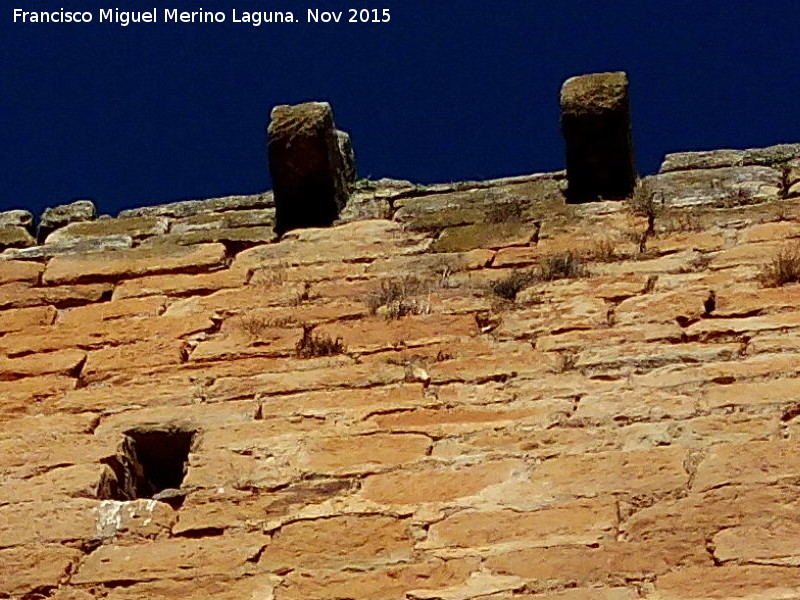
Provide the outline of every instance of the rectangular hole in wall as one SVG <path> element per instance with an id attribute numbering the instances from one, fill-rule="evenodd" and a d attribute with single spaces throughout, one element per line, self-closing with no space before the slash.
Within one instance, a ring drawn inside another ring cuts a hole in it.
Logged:
<path id="1" fill-rule="evenodd" d="M 141 427 L 126 431 L 118 449 L 117 454 L 102 461 L 109 467 L 102 476 L 98 489 L 98 498 L 124 501 L 144 498 L 151 498 L 164 501 L 177 509 L 182 503 L 184 495 L 179 491 L 187 468 L 188 458 L 194 439 L 195 431 L 173 426 L 161 428 Z"/>

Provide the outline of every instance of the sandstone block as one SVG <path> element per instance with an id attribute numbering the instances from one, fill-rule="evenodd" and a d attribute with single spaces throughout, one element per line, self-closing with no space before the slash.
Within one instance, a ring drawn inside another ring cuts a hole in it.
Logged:
<path id="1" fill-rule="evenodd" d="M 9 503 L 37 503 L 36 505 L 28 504 L 22 516 L 23 522 L 33 514 L 34 506 L 46 505 L 55 499 L 92 498 L 96 495 L 100 478 L 104 465 L 98 464 L 82 464 L 67 466 L 57 467 L 42 474 L 22 479 L 8 477 L 6 484 L 0 484 L 0 498 Z M 59 510 L 64 505 L 58 504 Z"/>
<path id="2" fill-rule="evenodd" d="M 323 227 L 331 225 L 347 202 L 348 193 L 344 167 L 330 105 L 323 102 L 311 102 L 292 106 L 284 105 L 276 106 L 272 111 L 268 132 L 268 154 L 276 205 L 276 232 L 280 235 L 292 229 L 308 227 Z"/>
<path id="3" fill-rule="evenodd" d="M 83 555 L 81 551 L 58 545 L 38 545 L 0 549 L 0 572 L 3 576 L 0 580 L 0 594 L 18 597 L 29 596 L 35 590 L 56 588 L 66 578 L 71 566 L 76 564 Z"/>
<path id="4" fill-rule="evenodd" d="M 5 260 L 0 259 L 0 285 L 18 281 L 24 281 L 32 283 L 38 282 L 40 274 L 44 269 L 43 265 L 27 261 Z"/>
<path id="5" fill-rule="evenodd" d="M 30 234 L 25 228 L 16 226 L 0 226 L 0 251 L 9 248 L 24 248 L 34 246 L 36 242 Z"/>
<path id="6" fill-rule="evenodd" d="M 596 548 L 581 546 L 556 546 L 548 548 L 530 548 L 489 557 L 485 565 L 495 573 L 520 576 L 534 581 L 541 586 L 564 586 L 608 584 L 625 585 L 630 579 L 639 579 L 671 572 L 676 567 L 686 565 L 711 565 L 711 560 L 705 550 L 702 538 L 676 539 L 672 538 L 654 543 L 608 543 Z"/>
<path id="7" fill-rule="evenodd" d="M 397 223 L 381 220 L 366 220 L 328 228 L 316 228 L 296 230 L 284 236 L 280 242 L 246 250 L 238 254 L 234 262 L 234 267 L 255 268 L 281 267 L 285 268 L 298 265 L 345 262 L 365 262 L 369 260 L 395 255 L 416 254 L 424 251 L 430 242 L 424 236 L 407 232 Z"/>
<path id="8" fill-rule="evenodd" d="M 749 485 L 725 486 L 698 493 L 691 493 L 684 498 L 673 500 L 667 499 L 637 511 L 624 520 L 620 530 L 623 538 L 630 541 L 652 541 L 671 535 L 708 538 L 717 532 L 746 523 L 752 526 L 767 526 L 773 521 L 797 521 L 800 516 L 800 496 L 797 484 L 789 483 L 767 486 L 761 484 Z M 738 444 L 736 448 L 744 447 Z"/>
<path id="9" fill-rule="evenodd" d="M 31 327 L 43 326 L 52 324 L 56 317 L 57 311 L 53 306 L 39 306 L 35 307 L 7 310 L 0 312 L 0 334 L 10 332 L 23 331 Z"/>
<path id="10" fill-rule="evenodd" d="M 51 374 L 73 376 L 77 376 L 86 358 L 85 351 L 69 349 L 61 351 L 42 354 L 34 354 L 16 358 L 10 358 L 0 357 L 0 380 L 12 380 L 27 377 L 33 377 Z"/>
<path id="11" fill-rule="evenodd" d="M 787 600 L 795 597 L 800 586 L 800 571 L 795 567 L 734 565 L 710 566 L 693 566 L 665 573 L 656 579 L 654 598 L 661 600 L 698 600 L 732 598 L 747 600 Z"/>
<path id="12" fill-rule="evenodd" d="M 718 561 L 726 562 L 734 560 L 740 563 L 756 563 L 800 567 L 800 524 L 793 520 L 783 519 L 774 519 L 770 522 L 762 525 L 743 525 L 722 530 L 712 538 L 714 556 Z"/>
<path id="13" fill-rule="evenodd" d="M 74 388 L 76 384 L 76 378 L 65 376 L 50 375 L 46 376 L 27 378 L 4 382 L 0 380 L 0 396 L 4 400 L 0 407 L 0 413 L 5 419 L 13 415 L 42 412 L 41 401 L 60 396 L 65 392 Z"/>
<path id="14" fill-rule="evenodd" d="M 123 281 L 115 287 L 113 298 L 115 301 L 127 298 L 156 295 L 177 296 L 192 294 L 203 294 L 223 289 L 238 287 L 244 285 L 247 279 L 247 271 L 243 269 L 225 269 L 209 273 L 154 275 Z"/>
<path id="15" fill-rule="evenodd" d="M 151 237 L 143 242 L 142 247 L 156 247 L 174 245 L 187 246 L 217 242 L 224 243 L 233 248 L 239 249 L 267 243 L 274 241 L 277 236 L 272 226 L 258 226 L 254 227 L 212 228 L 199 229 L 192 231 Z"/>
<path id="16" fill-rule="evenodd" d="M 496 249 L 511 246 L 527 246 L 532 242 L 537 232 L 537 227 L 532 223 L 483 223 L 485 224 L 467 225 L 444 229 L 440 236 L 431 247 L 436 252 L 463 252 L 480 248 L 489 249 Z"/>
<path id="17" fill-rule="evenodd" d="M 0 507 L 0 547 L 22 546 L 36 544 L 71 542 L 89 540 L 94 537 L 96 530 L 96 519 L 91 510 L 98 502 L 82 498 L 81 500 L 64 500 L 60 502 L 47 501 L 39 503 L 29 503 L 11 504 Z"/>
<path id="18" fill-rule="evenodd" d="M 434 524 L 429 528 L 429 536 L 423 547 L 428 548 L 438 548 L 453 547 L 470 548 L 492 546 L 504 544 L 514 544 L 520 547 L 570 545 L 587 545 L 611 541 L 615 538 L 617 522 L 617 507 L 615 502 L 603 500 L 596 502 L 584 501 L 532 512 L 522 512 L 507 510 L 486 512 L 463 511 Z"/>
<path id="19" fill-rule="evenodd" d="M 700 207 L 704 206 L 724 208 L 743 206 L 780 198 L 783 182 L 782 172 L 778 169 L 762 166 L 749 166 L 747 167 L 728 167 L 669 172 L 646 178 L 651 182 L 655 200 L 666 199 L 668 207 Z"/>
<path id="20" fill-rule="evenodd" d="M 37 238 L 39 243 L 43 243 L 49 234 L 56 230 L 70 223 L 77 222 L 94 220 L 97 215 L 95 204 L 90 200 L 79 200 L 71 203 L 48 208 L 43 213 L 38 227 Z"/>
<path id="21" fill-rule="evenodd" d="M 397 518 L 373 515 L 354 515 L 299 521 L 285 525 L 273 534 L 272 539 L 259 561 L 259 566 L 274 571 L 282 571 L 299 568 L 330 567 L 339 565 L 352 567 L 399 562 L 411 558 L 414 544 L 407 521 Z"/>
<path id="22" fill-rule="evenodd" d="M 106 600 L 190 600 L 234 600 L 270 598 L 281 580 L 271 574 L 261 576 L 247 576 L 231 580 L 220 577 L 195 578 L 191 582 L 169 579 L 157 581 L 142 582 L 135 585 L 111 588 L 107 591 Z M 66 598 L 54 595 L 53 600 L 84 600 L 84 597 Z M 94 595 L 85 600 L 94 600 Z"/>
<path id="23" fill-rule="evenodd" d="M 13 226 L 23 227 L 27 229 L 31 228 L 33 221 L 33 214 L 26 210 L 12 210 L 0 212 L 0 227 Z"/>
<path id="24" fill-rule="evenodd" d="M 409 590 L 439 586 L 453 586 L 465 582 L 471 573 L 479 569 L 479 562 L 477 558 L 449 560 L 428 559 L 412 563 L 403 563 L 366 570 L 326 569 L 296 569 L 287 575 L 282 586 L 277 591 L 276 600 L 325 600 L 350 597 L 366 600 L 380 600 L 406 598 Z"/>
<path id="25" fill-rule="evenodd" d="M 162 579 L 193 579 L 205 576 L 212 576 L 236 579 L 245 573 L 248 559 L 256 555 L 269 539 L 261 534 L 241 534 L 197 539 L 162 539 L 142 544 L 122 546 L 104 545 L 88 556 L 71 579 L 71 584 L 106 583 L 118 581 L 142 581 Z"/>
<path id="26" fill-rule="evenodd" d="M 740 150 L 732 150 L 726 149 L 706 151 L 684 152 L 667 154 L 660 168 L 659 173 L 683 170 L 716 168 L 723 167 L 760 165 L 761 166 L 774 166 L 793 161 L 800 157 L 800 144 L 780 144 L 769 147 Z"/>
<path id="27" fill-rule="evenodd" d="M 567 177 L 569 182 L 568 196 L 572 202 L 584 202 L 600 198 L 617 199 L 627 197 L 633 190 L 637 174 L 632 143 L 627 75 L 622 72 L 598 73 L 569 78 L 562 86 L 560 99 L 561 107 L 561 125 L 566 144 Z"/>
<path id="28" fill-rule="evenodd" d="M 27 282 L 14 282 L 0 286 L 0 309 L 23 308 L 50 304 L 59 308 L 78 306 L 98 301 L 106 296 L 110 296 L 113 286 L 107 283 L 99 284 L 73 285 L 67 285 L 55 287 L 36 287 Z"/>
<path id="29" fill-rule="evenodd" d="M 494 186 L 478 185 L 472 189 L 447 190 L 443 193 L 425 190 L 416 194 L 408 192 L 395 200 L 396 211 L 393 218 L 413 230 L 436 231 L 446 228 L 472 224 L 498 223 L 520 221 L 531 222 L 565 214 L 566 210 L 564 194 L 567 185 L 563 173 L 545 173 L 526 177 L 515 181 L 498 182 Z"/>
<path id="30" fill-rule="evenodd" d="M 55 256 L 70 254 L 77 254 L 100 253 L 116 249 L 127 249 L 133 245 L 133 239 L 127 235 L 112 235 L 108 236 L 66 239 L 56 243 L 44 244 L 28 248 L 11 248 L 3 251 L 0 257 L 9 259 L 46 261 Z"/>
<path id="31" fill-rule="evenodd" d="M 366 499 L 389 505 L 417 504 L 431 502 L 444 502 L 463 497 L 475 495 L 485 488 L 501 483 L 523 468 L 522 463 L 515 460 L 499 460 L 461 467 L 442 465 L 437 468 L 419 469 L 370 476 L 365 479 L 361 492 Z"/>
<path id="32" fill-rule="evenodd" d="M 762 483 L 763 484 L 772 484 L 781 480 L 800 476 L 800 465 L 796 459 L 800 444 L 797 440 L 778 440 L 780 441 L 754 442 L 743 444 L 726 444 L 713 446 L 707 457 L 699 466 L 692 489 L 698 491 L 708 490 L 721 485 Z"/>
<path id="33" fill-rule="evenodd" d="M 417 460 L 426 456 L 430 450 L 432 442 L 427 436 L 412 434 L 391 434 L 377 433 L 373 435 L 342 437 L 333 437 L 315 438 L 308 443 L 307 449 L 301 459 L 303 466 L 313 473 L 338 473 L 361 472 L 399 465 Z"/>
<path id="34" fill-rule="evenodd" d="M 265 192 L 259 194 L 230 196 L 198 200 L 189 200 L 154 206 L 148 206 L 139 208 L 124 210 L 119 213 L 119 218 L 142 217 L 173 217 L 181 219 L 217 212 L 236 211 L 242 211 L 256 209 L 265 209 L 274 207 L 274 202 L 272 192 Z"/>
<path id="35" fill-rule="evenodd" d="M 119 235 L 129 236 L 134 239 L 138 239 L 165 234 L 170 226 L 165 218 L 149 217 L 133 217 L 131 218 L 105 219 L 93 221 L 86 221 L 70 223 L 48 235 L 44 243 L 49 244 L 56 243 L 74 239 L 104 237 Z"/>
<path id="36" fill-rule="evenodd" d="M 172 272 L 194 272 L 208 270 L 221 265 L 226 255 L 223 244 L 202 244 L 190 247 L 148 248 L 136 248 L 105 253 L 101 255 L 91 254 L 57 256 L 49 262 L 42 276 L 43 282 L 49 284 L 75 283 L 89 280 L 130 278 L 145 275 Z"/>

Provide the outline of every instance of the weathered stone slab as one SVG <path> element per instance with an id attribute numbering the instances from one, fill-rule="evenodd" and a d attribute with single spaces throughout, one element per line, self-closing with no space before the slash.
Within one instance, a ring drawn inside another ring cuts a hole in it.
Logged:
<path id="1" fill-rule="evenodd" d="M 724 149 L 707 151 L 684 152 L 672 153 L 666 155 L 658 173 L 686 170 L 742 166 L 767 166 L 771 167 L 784 164 L 800 157 L 800 144 L 781 144 L 768 147 L 743 150 Z"/>
<path id="2" fill-rule="evenodd" d="M 79 350 L 64 350 L 45 354 L 36 354 L 10 359 L 0 356 L 0 380 L 11 380 L 25 377 L 40 376 L 50 374 L 59 374 L 75 376 L 75 374 L 85 360 L 86 356 L 84 352 Z"/>
<path id="3" fill-rule="evenodd" d="M 202 213 L 183 218 L 173 223 L 170 229 L 170 233 L 186 233 L 200 230 L 213 229 L 225 229 L 243 227 L 252 227 L 267 226 L 274 227 L 275 221 L 275 208 L 266 208 L 265 209 L 233 210 L 222 212 L 216 212 Z"/>
<path id="4" fill-rule="evenodd" d="M 285 267 L 317 263 L 362 262 L 373 259 L 404 254 L 415 254 L 424 251 L 429 241 L 419 234 L 407 232 L 397 223 L 380 220 L 364 220 L 330 228 L 303 229 L 291 232 L 283 237 L 280 242 L 246 250 L 238 254 L 232 265 L 236 268 L 250 268 Z"/>
<path id="5" fill-rule="evenodd" d="M 273 242 L 277 237 L 272 226 L 259 226 L 257 227 L 240 227 L 220 229 L 207 228 L 176 234 L 169 234 L 151 237 L 142 243 L 142 247 L 157 247 L 173 245 L 190 246 L 200 244 L 219 242 L 248 247 L 255 245 Z"/>
<path id="6" fill-rule="evenodd" d="M 712 565 L 700 538 L 682 540 L 670 539 L 656 543 L 610 543 L 593 548 L 582 546 L 556 546 L 549 548 L 530 548 L 489 557 L 485 564 L 493 572 L 520 576 L 537 582 L 538 586 L 560 586 L 589 585 L 601 583 L 623 584 L 632 579 L 640 579 L 668 573 L 680 565 Z M 710 595 L 702 598 L 715 597 Z M 731 596 L 717 596 L 722 598 Z"/>
<path id="7" fill-rule="evenodd" d="M 28 260 L 45 261 L 57 255 L 102 253 L 112 250 L 130 248 L 133 244 L 132 237 L 125 235 L 111 235 L 113 236 L 73 239 L 65 240 L 57 243 L 40 245 L 28 248 L 16 249 L 9 249 L 0 254 L 0 258 L 22 260 Z"/>
<path id="8" fill-rule="evenodd" d="M 532 242 L 537 232 L 537 227 L 532 223 L 495 223 L 491 224 L 478 224 L 453 227 L 445 229 L 434 243 L 431 249 L 436 252 L 464 252 L 480 248 L 495 249 L 511 246 L 527 246 Z"/>
<path id="9" fill-rule="evenodd" d="M 154 295 L 179 296 L 194 294 L 203 294 L 229 288 L 234 288 L 242 286 L 246 283 L 248 273 L 246 269 L 225 269 L 209 273 L 152 275 L 123 281 L 114 288 L 113 300 Z"/>
<path id="10" fill-rule="evenodd" d="M 473 496 L 485 488 L 498 484 L 512 477 L 515 472 L 519 472 L 523 467 L 522 462 L 512 459 L 489 461 L 466 466 L 442 465 L 433 465 L 426 469 L 409 469 L 397 472 L 373 475 L 366 478 L 362 486 L 361 493 L 366 499 L 387 505 L 404 505 L 451 501 L 462 497 Z"/>
<path id="11" fill-rule="evenodd" d="M 800 586 L 800 571 L 795 567 L 787 567 L 751 565 L 707 565 L 677 569 L 659 576 L 655 583 L 655 593 L 653 597 L 662 600 L 697 600 L 731 598 L 739 600 L 787 600 L 795 597 Z"/>
<path id="12" fill-rule="evenodd" d="M 12 210 L 0 212 L 0 227 L 11 226 L 16 226 L 28 228 L 32 227 L 33 217 L 32 213 L 26 210 Z"/>
<path id="13" fill-rule="evenodd" d="M 13 248 L 24 248 L 36 245 L 35 240 L 25 228 L 17 226 L 0 226 L 0 249 Z"/>
<path id="14" fill-rule="evenodd" d="M 77 239 L 115 236 L 122 235 L 137 239 L 165 234 L 170 227 L 167 219 L 156 217 L 133 217 L 118 219 L 99 219 L 101 220 L 71 223 L 55 231 L 46 237 L 45 243 L 52 244 Z"/>
<path id="15" fill-rule="evenodd" d="M 221 265 L 226 255 L 223 244 L 202 244 L 185 248 L 180 246 L 172 247 L 136 248 L 98 254 L 56 256 L 49 262 L 42 276 L 42 282 L 49 284 L 74 283 L 95 280 L 124 279 L 145 275 L 172 272 L 195 272 L 208 270 Z"/>
<path id="16" fill-rule="evenodd" d="M 276 203 L 276 232 L 280 235 L 292 229 L 308 227 L 323 227 L 331 225 L 347 202 L 348 194 L 346 176 L 330 105 L 323 102 L 310 102 L 292 106 L 286 105 L 277 106 L 272 110 L 268 133 L 269 163 Z"/>
<path id="17" fill-rule="evenodd" d="M 37 235 L 37 240 L 41 243 L 45 240 L 50 233 L 70 223 L 84 221 L 89 221 L 95 219 L 97 215 L 95 204 L 90 200 L 79 200 L 68 204 L 47 208 L 42 215 L 39 225 Z"/>
<path id="18" fill-rule="evenodd" d="M 111 294 L 112 287 L 110 283 L 78 285 L 67 285 L 55 287 L 35 287 L 26 282 L 13 282 L 0 286 L 0 309 L 23 308 L 50 304 L 59 308 L 75 306 L 96 302 Z"/>
<path id="19" fill-rule="evenodd" d="M 17 547 L 0 550 L 0 572 L 3 576 L 0 580 L 0 594 L 18 597 L 26 596 L 30 597 L 29 593 L 35 590 L 56 588 L 61 581 L 65 579 L 70 567 L 78 562 L 83 555 L 81 551 L 55 544 L 51 545 L 35 545 Z"/>
<path id="20" fill-rule="evenodd" d="M 675 171 L 644 178 L 650 183 L 654 201 L 668 207 L 685 207 L 704 206 L 728 208 L 779 199 L 783 185 L 783 176 L 780 170 L 763 166 L 749 166 L 745 167 L 729 167 Z"/>
<path id="21" fill-rule="evenodd" d="M 40 275 L 44 269 L 43 265 L 25 261 L 2 260 L 4 256 L 0 255 L 0 285 L 12 282 L 27 282 L 38 283 Z"/>
<path id="22" fill-rule="evenodd" d="M 800 476 L 800 465 L 796 459 L 800 444 L 795 440 L 777 440 L 779 441 L 755 442 L 744 444 L 729 444 L 713 446 L 706 459 L 700 464 L 692 489 L 698 491 L 709 490 L 722 485 L 740 484 L 773 484 L 783 479 L 790 479 Z"/>
<path id="23" fill-rule="evenodd" d="M 572 544 L 585 545 L 611 541 L 615 535 L 617 524 L 617 504 L 608 498 L 597 501 L 582 501 L 540 511 L 522 512 L 509 510 L 491 511 L 462 511 L 430 526 L 428 538 L 422 547 L 429 548 L 457 547 L 470 548 L 515 543 L 525 547 L 536 546 L 551 546 Z"/>
<path id="24" fill-rule="evenodd" d="M 478 187 L 396 200 L 394 205 L 397 209 L 393 218 L 413 230 L 434 231 L 461 225 L 540 220 L 567 213 L 569 209 L 565 203 L 566 180 L 561 173 L 543 173 L 493 187 Z"/>
<path id="25" fill-rule="evenodd" d="M 569 182 L 568 195 L 572 202 L 585 202 L 601 198 L 620 199 L 628 196 L 633 190 L 637 175 L 632 141 L 627 76 L 624 72 L 590 74 L 571 78 L 563 84 L 560 97 L 561 109 L 561 125 L 566 144 L 567 177 Z"/>
<path id="26" fill-rule="evenodd" d="M 414 542 L 411 537 L 407 521 L 380 515 L 347 516 L 300 521 L 285 525 L 278 531 L 274 533 L 267 551 L 261 554 L 258 565 L 273 571 L 285 571 L 297 568 L 369 565 L 377 563 L 398 562 L 411 558 Z M 325 548 L 326 552 L 320 552 L 319 548 Z"/>
<path id="27" fill-rule="evenodd" d="M 30 327 L 33 327 L 52 324 L 58 311 L 52 306 L 42 306 L 29 308 L 13 309 L 0 312 L 0 334 L 17 331 L 23 331 Z"/>
<path id="28" fill-rule="evenodd" d="M 129 546 L 103 546 L 88 556 L 71 579 L 71 583 L 76 584 L 164 579 L 192 579 L 204 576 L 230 577 L 235 578 L 244 574 L 250 558 L 257 555 L 260 550 L 270 539 L 261 534 L 242 534 L 228 536 L 208 537 L 200 539 L 165 539 Z"/>
<path id="29" fill-rule="evenodd" d="M 133 209 L 124 210 L 119 213 L 119 218 L 138 217 L 166 217 L 185 218 L 212 212 L 217 212 L 269 208 L 274 207 L 274 202 L 272 192 L 264 192 L 259 194 L 247 195 L 240 195 L 198 200 L 189 200 L 154 206 L 149 206 Z"/>

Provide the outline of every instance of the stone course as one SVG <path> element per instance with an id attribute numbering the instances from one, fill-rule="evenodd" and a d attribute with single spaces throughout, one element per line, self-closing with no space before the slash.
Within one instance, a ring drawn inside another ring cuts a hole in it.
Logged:
<path id="1" fill-rule="evenodd" d="M 16 600 L 169 599 L 580 600 L 794 598 L 800 585 L 800 461 L 800 282 L 765 288 L 761 271 L 800 238 L 800 209 L 791 194 L 796 145 L 769 149 L 671 155 L 636 201 L 567 204 L 564 172 L 424 187 L 390 179 L 357 184 L 338 224 L 264 237 L 275 225 L 271 193 L 176 203 L 126 212 L 117 218 L 68 223 L 50 233 L 46 244 L 4 250 L 0 260 L 0 597 Z M 159 478 L 148 452 L 170 462 L 168 448 L 132 446 L 135 435 L 194 432 L 177 484 L 137 499 L 114 498 L 114 482 L 126 477 Z M 18 214 L 7 227 L 29 227 Z"/>

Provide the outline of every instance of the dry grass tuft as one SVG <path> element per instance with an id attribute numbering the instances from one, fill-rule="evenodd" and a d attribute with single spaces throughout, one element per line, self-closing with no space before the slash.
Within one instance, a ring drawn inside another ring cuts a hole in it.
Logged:
<path id="1" fill-rule="evenodd" d="M 380 282 L 379 288 L 369 294 L 365 300 L 370 314 L 382 314 L 389 320 L 398 319 L 404 316 L 431 313 L 430 303 L 416 296 L 429 291 L 434 284 L 413 276 L 407 276 L 402 278 L 388 279 Z M 445 281 L 449 274 L 443 274 L 441 280 Z"/>
<path id="2" fill-rule="evenodd" d="M 539 277 L 532 271 L 527 271 L 513 270 L 510 274 L 503 278 L 493 282 L 489 286 L 491 291 L 494 295 L 511 302 L 515 301 L 519 292 L 535 283 Z"/>
<path id="3" fill-rule="evenodd" d="M 539 276 L 542 281 L 552 281 L 560 279 L 570 279 L 586 277 L 590 274 L 580 255 L 573 252 L 566 252 L 566 253 L 550 255 L 541 259 L 539 266 Z"/>
<path id="4" fill-rule="evenodd" d="M 300 358 L 308 358 L 330 356 L 344 353 L 346 349 L 341 338 L 332 339 L 328 336 L 318 335 L 313 332 L 314 326 L 303 324 L 303 335 L 296 345 L 296 355 Z"/>
<path id="5" fill-rule="evenodd" d="M 800 244 L 795 244 L 780 251 L 760 272 L 758 278 L 762 286 L 767 287 L 779 287 L 791 283 L 796 283 L 800 282 Z"/>

